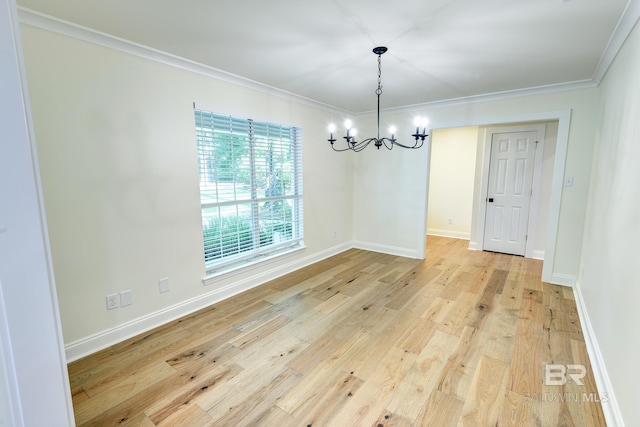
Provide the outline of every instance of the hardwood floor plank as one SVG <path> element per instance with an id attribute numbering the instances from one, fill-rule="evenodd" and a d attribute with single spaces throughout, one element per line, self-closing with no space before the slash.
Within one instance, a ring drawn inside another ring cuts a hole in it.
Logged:
<path id="1" fill-rule="evenodd" d="M 101 416 L 101 411 L 105 408 L 115 407 L 130 399 L 138 394 L 168 378 L 173 378 L 178 376 L 177 371 L 164 362 L 161 362 L 149 365 L 139 371 L 133 373 L 129 376 L 107 390 L 77 405 L 74 409 L 77 424 L 82 424 L 97 416 Z"/>
<path id="2" fill-rule="evenodd" d="M 437 390 L 464 399 L 469 391 L 477 365 L 481 355 L 480 350 L 482 334 L 474 328 L 465 326 L 460 335 L 456 348 L 447 361 L 437 382 Z"/>
<path id="3" fill-rule="evenodd" d="M 411 427 L 415 425 L 408 420 L 398 415 L 385 410 L 380 415 L 377 420 L 372 423 L 372 426 L 381 427 Z"/>
<path id="4" fill-rule="evenodd" d="M 472 315 L 475 310 L 476 303 L 479 298 L 477 294 L 468 292 L 461 292 L 453 302 L 452 306 L 448 311 L 446 315 L 439 324 L 438 328 L 443 331 L 455 335 L 460 335 L 467 324 Z"/>
<path id="5" fill-rule="evenodd" d="M 329 410 L 328 405 L 334 412 L 337 406 L 336 402 L 345 401 L 357 390 L 363 381 L 352 374 L 336 369 L 332 364 L 317 364 L 314 368 L 304 375 L 275 405 L 297 418 L 312 419 L 313 408 L 320 406 L 325 410 Z M 332 392 L 326 395 L 327 390 Z"/>
<path id="6" fill-rule="evenodd" d="M 278 407 L 273 404 L 270 408 L 254 419 L 254 426 L 291 426 L 296 425 L 295 419 L 289 414 L 285 411 Z"/>
<path id="7" fill-rule="evenodd" d="M 157 427 L 144 413 L 140 412 L 133 417 L 125 420 L 121 420 L 118 425 L 121 427 Z"/>
<path id="8" fill-rule="evenodd" d="M 288 373 L 293 372 L 285 365 L 269 366 L 257 365 L 243 370 L 228 381 L 223 383 L 210 392 L 203 393 L 198 395 L 193 398 L 193 402 L 196 403 L 211 415 L 214 420 L 224 417 L 228 411 L 241 404 L 251 396 L 263 390 L 278 378 L 282 381 L 290 377 Z"/>
<path id="9" fill-rule="evenodd" d="M 250 346 L 263 339 L 272 333 L 277 331 L 293 319 L 282 315 L 278 315 L 266 321 L 257 326 L 253 329 L 249 329 L 242 334 L 234 338 L 230 343 L 235 347 L 242 350 Z"/>
<path id="10" fill-rule="evenodd" d="M 74 407 L 78 406 L 83 402 L 87 401 L 91 398 L 87 394 L 82 387 L 78 387 L 78 388 L 71 390 L 72 399 L 73 405 Z"/>
<path id="11" fill-rule="evenodd" d="M 533 401 L 529 398 L 511 391 L 506 391 L 503 402 L 500 418 L 498 425 L 505 426 L 539 427 L 544 425 L 536 413 L 533 407 Z"/>
<path id="12" fill-rule="evenodd" d="M 467 241 L 429 236 L 425 261 L 353 249 L 291 273 L 115 345 L 68 365 L 77 425 L 170 426 L 384 426 L 603 426 L 604 418 L 587 353 L 572 290 L 541 282 L 542 261 L 493 253 L 467 250 Z M 585 365 L 584 385 L 569 381 L 561 385 L 544 385 L 544 369 L 546 364 Z"/>
<path id="13" fill-rule="evenodd" d="M 416 355 L 393 346 L 384 358 L 380 361 L 380 365 L 357 391 L 337 415 L 330 421 L 329 425 L 343 426 L 360 425 L 371 425 L 377 418 L 391 398 L 398 385 L 405 376 L 416 359 Z"/>
<path id="14" fill-rule="evenodd" d="M 482 350 L 482 354 L 492 358 L 501 360 L 511 364 L 515 340 L 517 332 L 517 324 L 519 317 L 519 310 L 506 307 L 498 304 L 482 328 Z"/>
<path id="15" fill-rule="evenodd" d="M 307 392 L 303 389 L 302 399 L 299 404 L 294 408 L 292 413 L 295 417 L 296 423 L 292 424 L 306 426 L 310 425 L 323 426 L 328 425 L 330 421 L 337 415 L 348 402 L 362 385 L 364 381 L 356 377 L 351 374 L 338 371 L 332 369 L 326 378 L 320 380 L 326 387 Z M 335 378 L 332 373 L 339 374 Z M 313 392 L 313 398 L 308 392 Z M 327 370 L 324 366 L 321 370 Z"/>
<path id="16" fill-rule="evenodd" d="M 432 426 L 447 427 L 456 426 L 460 417 L 465 401 L 442 391 L 436 390 L 430 396 L 429 400 L 417 418 L 415 425 L 420 426 Z"/>
<path id="17" fill-rule="evenodd" d="M 149 364 L 165 358 L 169 354 L 191 340 L 193 335 L 189 332 L 181 328 L 166 329 L 163 333 L 151 333 L 139 338 L 137 346 L 129 347 L 122 347 L 123 351 L 116 353 L 105 359 L 101 363 L 78 372 L 70 377 L 70 383 L 73 390 L 81 386 L 89 396 L 95 395 L 116 385 L 121 381 Z"/>
<path id="18" fill-rule="evenodd" d="M 162 421 L 155 424 L 158 427 L 171 427 L 179 425 L 181 426 L 200 427 L 205 427 L 213 425 L 213 421 L 211 417 L 196 404 L 190 404 L 177 409 Z"/>
<path id="19" fill-rule="evenodd" d="M 459 337 L 436 330 L 430 340 L 416 359 L 414 364 L 399 385 L 391 400 L 387 405 L 386 409 L 411 421 L 415 421 L 436 385 L 438 378 L 442 375 L 444 366 L 457 345 Z"/>
<path id="20" fill-rule="evenodd" d="M 335 353 L 338 348 L 344 345 L 344 341 L 335 338 L 329 333 L 328 333 L 313 342 L 299 353 L 286 364 L 291 368 L 300 373 L 305 374 L 310 372 L 331 355 Z"/>
<path id="21" fill-rule="evenodd" d="M 523 297 L 518 319 L 510 372 L 509 390 L 523 395 L 528 394 L 540 394 L 543 382 L 542 374 L 545 365 L 543 357 L 545 335 L 543 325 L 543 312 L 542 295 L 541 291 L 524 290 Z M 549 357 L 548 363 L 552 363 Z"/>
<path id="22" fill-rule="evenodd" d="M 260 418 L 266 414 L 277 400 L 298 380 L 299 375 L 290 369 L 286 369 L 263 386 L 239 401 L 235 405 L 218 406 L 211 408 L 206 412 L 214 419 L 213 426 L 251 426 L 255 425 L 255 419 Z"/>
<path id="23" fill-rule="evenodd" d="M 176 419 L 174 414 L 194 405 L 196 397 L 204 393 L 216 393 L 216 389 L 227 382 L 231 381 L 243 371 L 241 367 L 232 363 L 220 364 L 214 368 L 196 370 L 189 369 L 182 373 L 180 378 L 169 391 L 162 393 L 162 396 L 147 407 L 143 410 L 155 424 L 166 423 L 166 420 Z M 211 422 L 211 417 L 207 415 L 207 417 L 200 417 Z"/>
<path id="24" fill-rule="evenodd" d="M 424 348 L 431 339 L 436 329 L 436 324 L 430 320 L 420 319 L 414 323 L 414 327 L 407 329 L 405 333 L 395 345 L 400 348 L 411 352 L 417 355 L 421 353 Z"/>
<path id="25" fill-rule="evenodd" d="M 471 387 L 470 392 L 466 398 L 461 417 L 458 426 L 493 426 L 497 424 L 500 418 L 507 385 L 509 365 L 504 361 L 487 357 L 483 355 L 480 359 Z"/>

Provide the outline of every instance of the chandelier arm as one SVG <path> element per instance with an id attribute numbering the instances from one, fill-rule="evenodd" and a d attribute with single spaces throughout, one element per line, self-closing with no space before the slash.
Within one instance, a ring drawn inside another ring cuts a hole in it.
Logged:
<path id="1" fill-rule="evenodd" d="M 354 151 L 349 147 L 341 149 L 336 148 L 333 144 L 331 146 L 334 151 L 339 152 L 350 151 Z"/>
<path id="2" fill-rule="evenodd" d="M 356 148 L 357 149 L 353 150 L 358 152 L 364 150 L 371 142 L 375 142 L 376 140 L 376 138 L 368 138 L 364 140 L 363 140 L 360 142 L 356 143 Z"/>
<path id="3" fill-rule="evenodd" d="M 383 144 L 388 150 L 392 150 L 395 143 L 395 140 L 390 138 L 386 138 L 386 137 L 379 140 L 382 146 Z"/>
<path id="4" fill-rule="evenodd" d="M 351 149 L 351 145 L 347 145 L 347 147 L 345 148 L 335 148 L 337 147 L 333 144 L 331 144 L 331 149 L 332 147 L 333 151 L 354 151 L 352 147 Z"/>
<path id="5" fill-rule="evenodd" d="M 417 149 L 422 147 L 424 143 L 424 139 L 423 138 L 419 138 L 412 146 L 405 145 L 396 141 L 395 144 L 403 148 L 412 149 Z"/>

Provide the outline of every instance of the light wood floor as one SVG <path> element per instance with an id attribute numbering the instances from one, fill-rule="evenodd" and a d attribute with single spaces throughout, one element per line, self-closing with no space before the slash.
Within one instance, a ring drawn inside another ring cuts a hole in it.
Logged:
<path id="1" fill-rule="evenodd" d="M 601 426 L 605 424 L 583 338 L 571 289 L 541 283 L 541 262 L 518 257 L 466 250 L 467 241 L 429 237 L 426 262 L 358 250 L 350 250 L 68 365 L 77 425 L 176 426 L 416 426 Z M 581 387 L 570 380 L 564 385 L 545 385 L 545 364 L 585 365 L 587 374 Z"/>

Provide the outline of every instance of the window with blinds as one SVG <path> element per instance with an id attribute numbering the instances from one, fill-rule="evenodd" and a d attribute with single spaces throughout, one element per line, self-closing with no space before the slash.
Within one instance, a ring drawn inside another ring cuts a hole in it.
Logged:
<path id="1" fill-rule="evenodd" d="M 195 108 L 195 122 L 204 242 L 204 256 L 208 275 L 221 270 L 252 262 L 302 246 L 303 232 L 301 142 L 300 129 L 293 127 L 216 114 Z"/>

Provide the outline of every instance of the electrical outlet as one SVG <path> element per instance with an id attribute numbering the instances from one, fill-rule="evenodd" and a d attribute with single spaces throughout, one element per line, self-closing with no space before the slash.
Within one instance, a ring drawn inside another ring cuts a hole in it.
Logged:
<path id="1" fill-rule="evenodd" d="M 333 240 L 336 240 L 337 238 L 337 230 L 333 230 L 332 235 Z"/>
<path id="2" fill-rule="evenodd" d="M 111 294 L 106 296 L 107 310 L 111 310 L 119 307 L 119 295 L 117 294 Z"/>
<path id="3" fill-rule="evenodd" d="M 131 290 L 128 290 L 120 292 L 120 306 L 123 307 L 127 306 L 132 304 L 132 295 Z"/>
<path id="4" fill-rule="evenodd" d="M 159 280 L 159 292 L 162 293 L 168 292 L 170 290 L 169 285 L 169 280 L 168 278 L 164 278 Z"/>
<path id="5" fill-rule="evenodd" d="M 450 217 L 448 220 L 448 224 L 451 225 L 452 224 L 452 220 Z"/>

